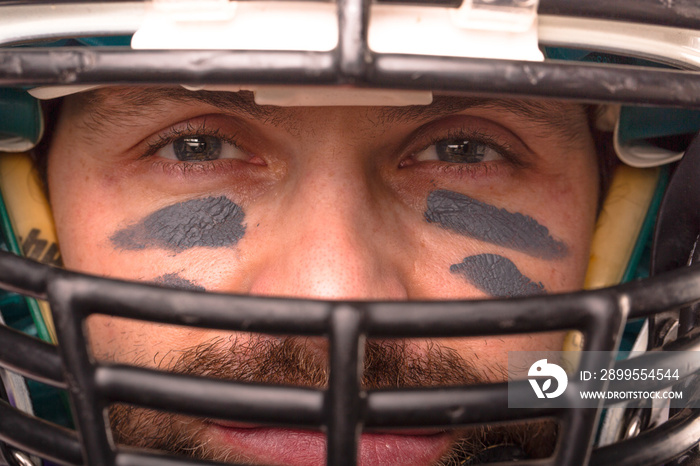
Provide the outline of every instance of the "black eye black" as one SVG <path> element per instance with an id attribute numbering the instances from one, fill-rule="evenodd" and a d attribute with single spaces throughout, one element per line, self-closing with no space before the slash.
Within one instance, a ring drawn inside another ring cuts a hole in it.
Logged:
<path id="1" fill-rule="evenodd" d="M 207 135 L 195 135 L 193 136 L 184 136 L 173 141 L 173 151 L 178 160 L 183 161 L 209 161 L 219 159 L 222 149 L 222 143 L 220 139 L 216 137 Z"/>
<path id="2" fill-rule="evenodd" d="M 449 139 L 440 141 L 435 144 L 435 149 L 439 160 L 452 163 L 478 163 L 483 161 L 494 151 L 489 146 L 483 143 L 466 139 Z"/>

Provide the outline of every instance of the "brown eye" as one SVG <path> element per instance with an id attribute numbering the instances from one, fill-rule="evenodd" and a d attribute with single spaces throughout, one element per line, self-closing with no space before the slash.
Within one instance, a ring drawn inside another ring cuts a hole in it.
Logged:
<path id="1" fill-rule="evenodd" d="M 416 161 L 440 161 L 450 163 L 472 164 L 497 160 L 504 158 L 497 150 L 486 144 L 477 140 L 473 140 L 466 138 L 451 138 L 437 142 L 415 155 Z"/>
<path id="2" fill-rule="evenodd" d="M 222 145 L 221 140 L 212 136 L 200 135 L 192 136 L 183 137 L 173 141 L 173 151 L 179 161 L 206 161 L 218 159 L 221 153 Z"/>
<path id="3" fill-rule="evenodd" d="M 248 155 L 236 146 L 215 136 L 200 134 L 181 136 L 162 147 L 156 152 L 156 155 L 168 159 L 186 162 L 203 162 L 212 161 L 220 159 L 238 159 L 245 160 L 250 159 Z"/>

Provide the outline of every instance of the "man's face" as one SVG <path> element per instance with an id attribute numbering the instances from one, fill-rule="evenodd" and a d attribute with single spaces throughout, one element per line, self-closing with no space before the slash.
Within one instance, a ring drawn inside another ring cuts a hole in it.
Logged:
<path id="1" fill-rule="evenodd" d="M 565 103 L 438 97 L 432 105 L 408 107 L 259 107 L 248 93 L 191 92 L 178 88 L 111 89 L 66 98 L 47 163 L 49 191 L 66 268 L 105 276 L 158 283 L 167 286 L 243 294 L 330 299 L 407 300 L 509 297 L 575 290 L 582 286 L 598 198 L 597 161 L 584 107 Z M 173 327 L 98 316 L 89 321 L 90 340 L 97 358 L 217 377 L 321 387 L 326 382 L 326 342 L 323 338 L 277 337 Z M 506 337 L 369 342 L 364 386 L 371 387 L 451 385 L 503 379 L 508 350 L 560 350 L 561 334 Z M 114 411 L 118 439 L 193 453 L 202 457 L 238 459 L 265 464 L 324 464 L 323 435 L 210 420 L 161 417 L 125 409 Z M 433 464 L 450 456 L 462 431 L 380 432 L 361 438 L 361 464 Z"/>

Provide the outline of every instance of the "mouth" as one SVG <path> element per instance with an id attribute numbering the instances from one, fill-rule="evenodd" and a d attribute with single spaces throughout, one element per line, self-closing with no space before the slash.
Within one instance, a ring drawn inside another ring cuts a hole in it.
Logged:
<path id="1" fill-rule="evenodd" d="M 322 432 L 240 424 L 224 423 L 211 421 L 207 424 L 212 441 L 218 443 L 227 450 L 234 452 L 244 460 L 257 464 L 300 466 L 324 466 L 326 462 L 326 438 Z M 362 466 L 395 465 L 408 466 L 433 465 L 443 457 L 455 440 L 455 434 L 445 431 L 387 431 L 364 433 L 360 436 L 358 464 Z"/>

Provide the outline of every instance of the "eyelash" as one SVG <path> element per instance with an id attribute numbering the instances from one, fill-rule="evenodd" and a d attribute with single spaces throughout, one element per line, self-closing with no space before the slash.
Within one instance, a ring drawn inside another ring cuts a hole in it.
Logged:
<path id="1" fill-rule="evenodd" d="M 432 143 L 434 144 L 443 139 L 458 139 L 462 138 L 467 140 L 471 140 L 483 144 L 496 151 L 506 159 L 511 160 L 517 160 L 518 158 L 509 144 L 501 142 L 492 136 L 480 131 L 464 131 L 460 130 L 454 131 L 450 130 L 447 134 L 447 138 L 438 138 Z"/>
<path id="2" fill-rule="evenodd" d="M 147 147 L 143 154 L 139 157 L 140 160 L 149 158 L 156 154 L 162 148 L 182 137 L 207 136 L 215 137 L 241 150 L 235 136 L 227 136 L 221 134 L 219 128 L 211 129 L 206 127 L 205 123 L 198 125 L 194 125 L 188 122 L 186 128 L 183 129 L 171 128 L 158 135 L 156 140 L 147 142 Z M 194 165 L 212 162 L 182 161 L 172 161 L 171 164 L 184 165 Z"/>
<path id="3" fill-rule="evenodd" d="M 432 136 L 421 144 L 417 150 L 412 151 L 409 160 L 433 145 L 448 139 L 464 139 L 483 144 L 496 151 L 503 157 L 504 162 L 516 168 L 522 168 L 528 165 L 520 154 L 513 149 L 511 145 L 500 140 L 482 131 L 454 128 Z M 158 135 L 155 140 L 147 142 L 147 149 L 139 156 L 139 160 L 147 159 L 155 155 L 159 150 L 180 138 L 190 136 L 213 136 L 241 150 L 235 136 L 223 135 L 219 128 L 210 128 L 206 126 L 206 122 L 195 124 L 188 122 L 185 128 L 171 128 Z M 493 170 L 497 168 L 497 162 L 483 162 L 472 164 L 464 164 L 449 162 L 418 162 L 418 164 L 430 164 L 437 165 L 438 170 L 447 174 L 464 175 L 488 175 Z M 192 170 L 201 171 L 216 170 L 217 166 L 231 161 L 216 160 L 204 162 L 196 161 L 180 161 L 158 160 L 158 164 L 164 168 L 175 169 L 183 172 Z"/>
<path id="4" fill-rule="evenodd" d="M 477 143 L 483 144 L 496 151 L 503 157 L 504 161 L 518 168 L 526 167 L 527 163 L 524 160 L 522 155 L 514 150 L 510 144 L 503 142 L 492 136 L 482 131 L 472 130 L 466 130 L 461 129 L 451 129 L 444 133 L 440 133 L 431 137 L 416 150 L 413 150 L 409 158 L 413 158 L 417 154 L 442 141 L 453 139 L 463 139 L 473 141 Z M 494 162 L 483 162 L 476 164 L 463 164 L 447 162 L 439 162 L 443 171 L 455 171 L 460 172 L 477 170 L 484 170 L 492 166 Z"/>

